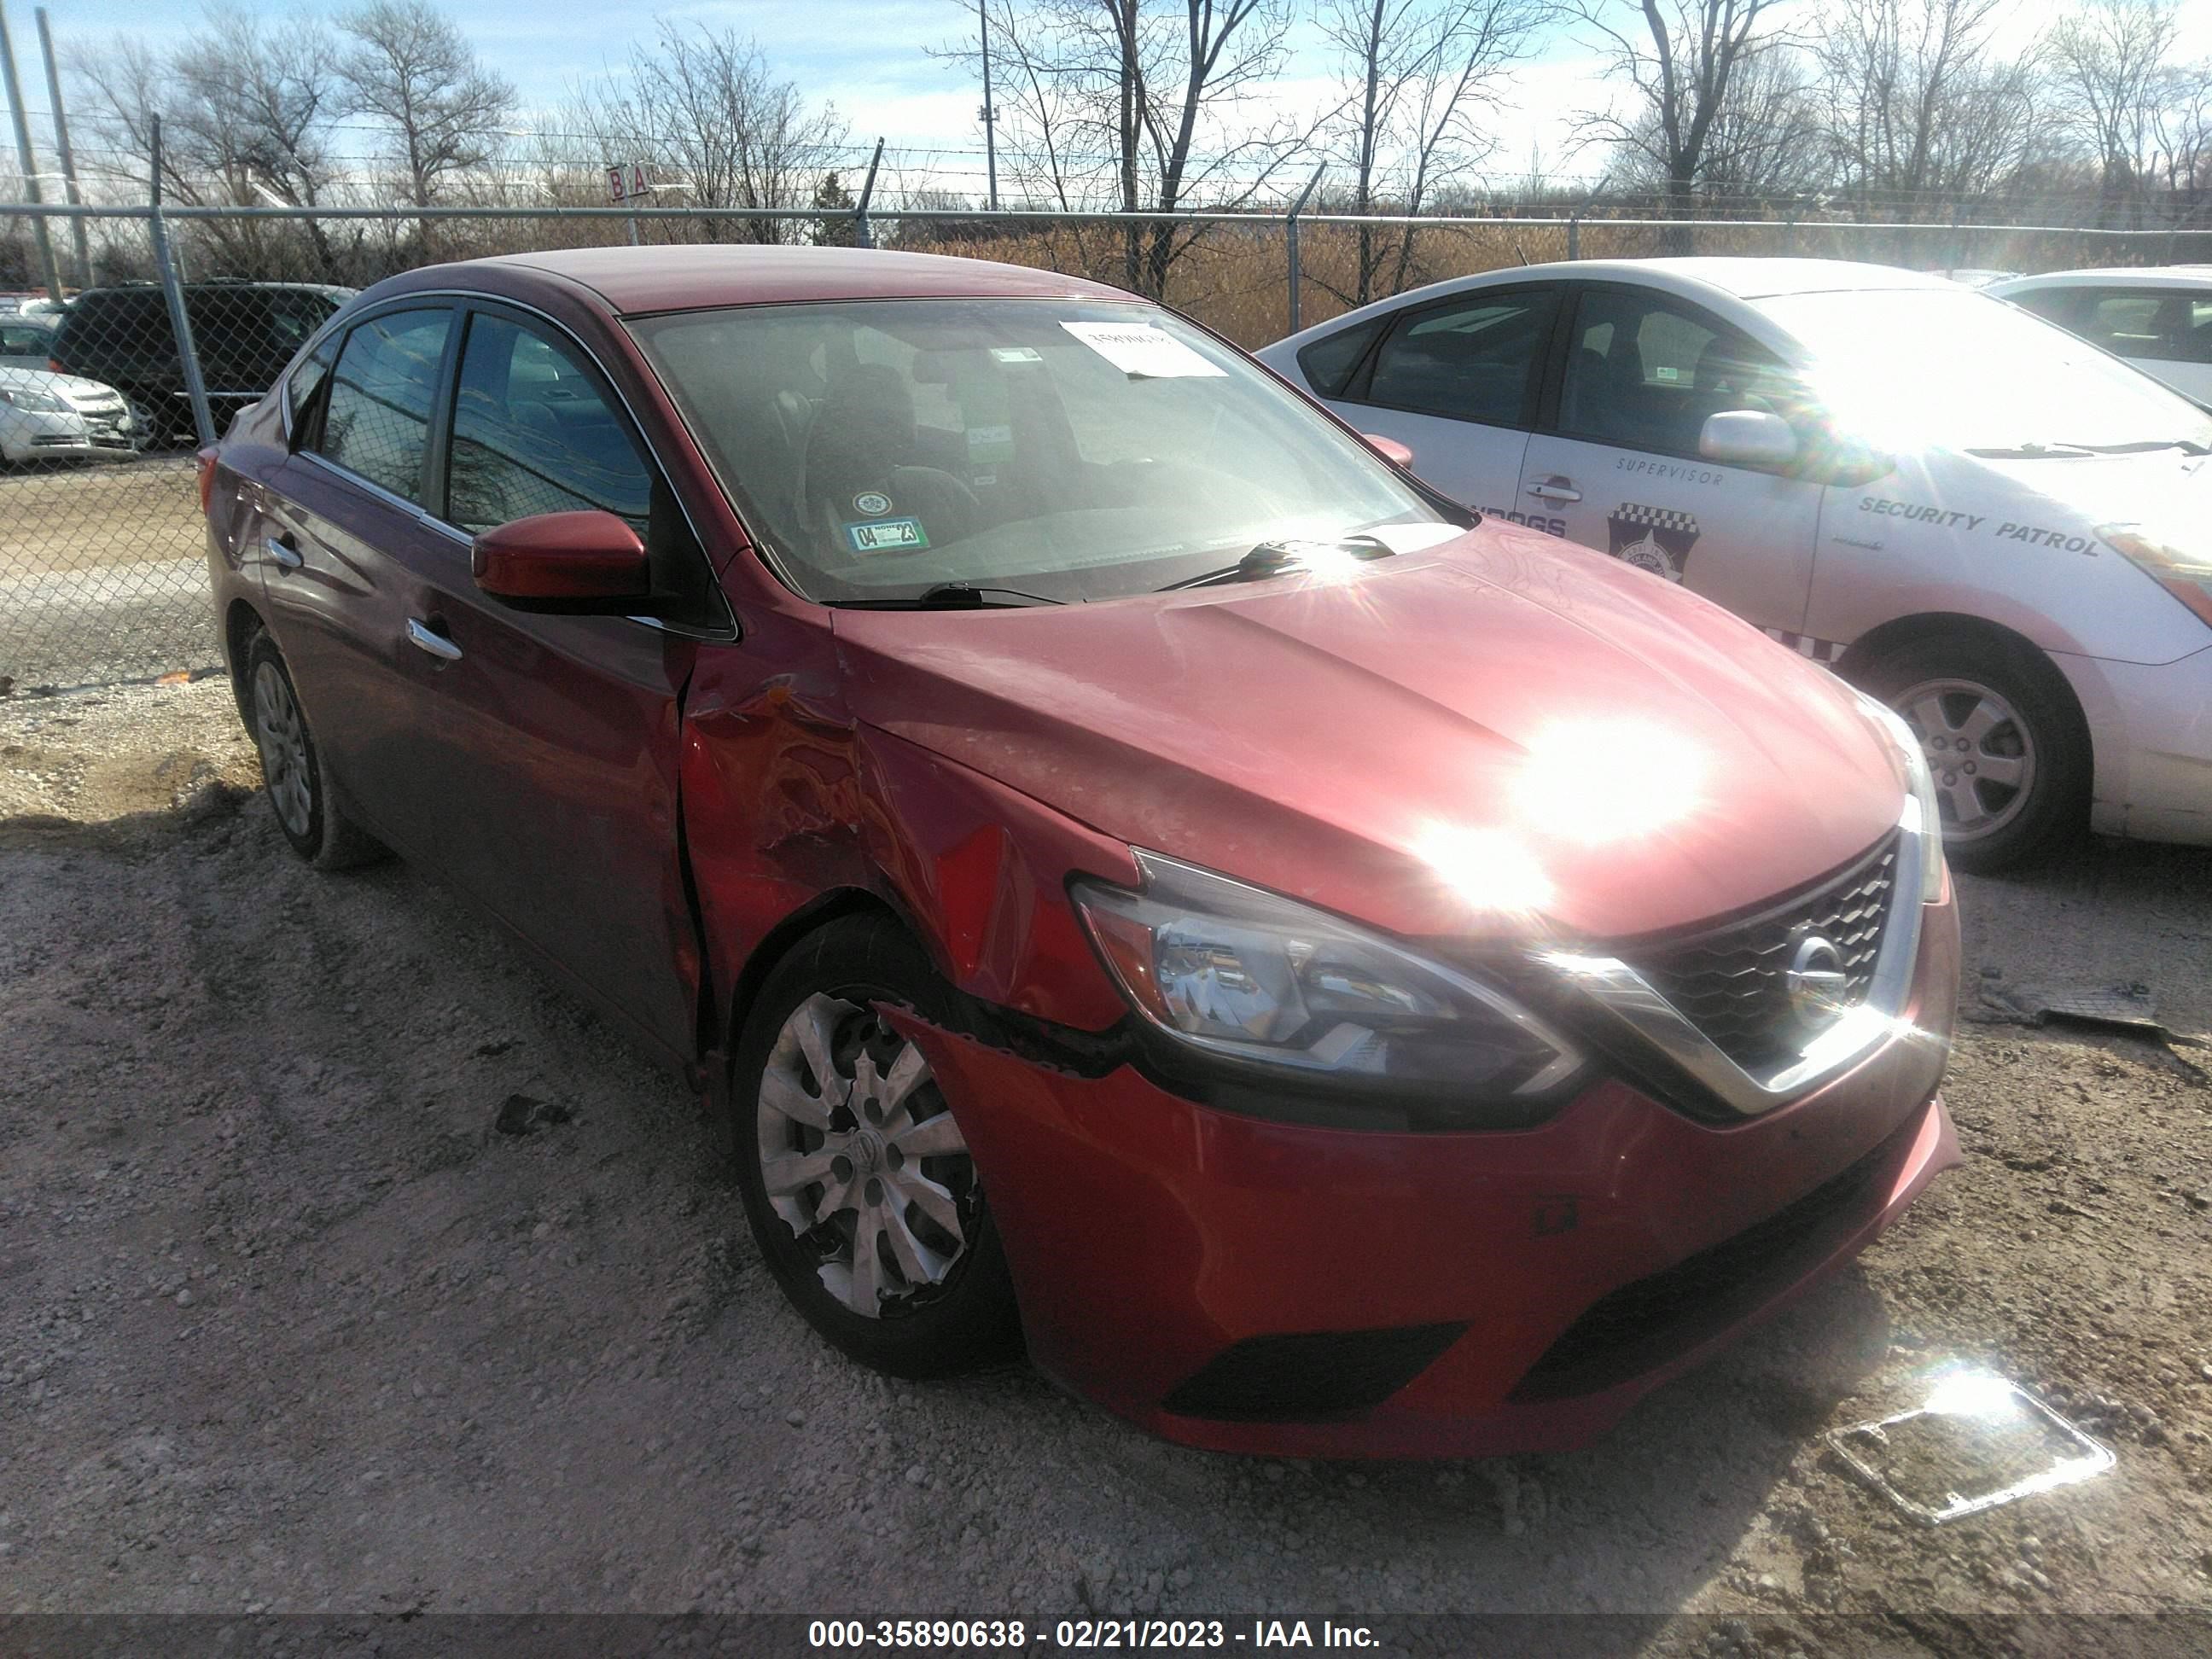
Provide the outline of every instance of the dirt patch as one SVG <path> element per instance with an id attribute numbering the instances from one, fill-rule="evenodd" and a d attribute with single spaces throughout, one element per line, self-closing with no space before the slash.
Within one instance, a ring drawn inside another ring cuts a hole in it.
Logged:
<path id="1" fill-rule="evenodd" d="M 0 1611 L 685 1610 L 928 1614 L 1582 1612 L 1720 1616 L 1658 1639 L 1687 1652 L 2082 1650 L 2079 1633 L 1975 1624 L 1972 1615 L 2212 1609 L 2212 1090 L 2141 1041 L 2002 1027 L 1968 1028 L 1947 1088 L 1968 1155 L 1860 1264 L 1580 1454 L 1476 1464 L 1330 1465 L 1218 1458 L 1164 1446 L 1057 1394 L 1024 1370 L 926 1388 L 878 1381 L 832 1355 L 787 1311 L 759 1265 L 696 1105 L 430 882 L 398 866 L 320 878 L 289 856 L 262 801 L 222 684 L 0 703 Z M 2110 1475 L 1936 1530 L 1897 1516 L 1820 1448 L 1824 1431 L 1914 1405 L 1932 1372 L 1963 1359 L 2013 1376 L 2118 1452 Z M 2212 892 L 2206 865 L 2123 848 L 2092 856 L 2153 860 L 2159 880 L 2105 879 L 2094 949 L 2136 933 L 2146 961 Z M 2067 942 L 2033 915 L 2069 878 L 1970 888 L 1973 929 L 2063 963 Z M 499 1131 L 515 1096 L 536 1104 L 526 1135 Z M 1889 1613 L 1878 1634 L 1828 1615 Z"/>

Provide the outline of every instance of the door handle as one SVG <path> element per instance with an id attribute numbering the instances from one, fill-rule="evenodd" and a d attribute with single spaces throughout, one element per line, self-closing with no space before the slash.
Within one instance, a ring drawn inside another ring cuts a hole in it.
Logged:
<path id="1" fill-rule="evenodd" d="M 446 661 L 459 660 L 463 655 L 461 648 L 445 635 L 417 618 L 410 617 L 406 625 L 406 636 L 410 643 L 429 654 Z"/>
<path id="2" fill-rule="evenodd" d="M 266 539 L 264 544 L 264 550 L 267 556 L 283 571 L 301 569 L 304 563 L 304 556 L 298 548 L 295 539 L 288 532 Z"/>
<path id="3" fill-rule="evenodd" d="M 1580 492 L 1573 489 L 1565 477 L 1555 477 L 1539 481 L 1528 486 L 1525 492 L 1529 495 L 1556 502 L 1574 502 L 1582 500 Z"/>

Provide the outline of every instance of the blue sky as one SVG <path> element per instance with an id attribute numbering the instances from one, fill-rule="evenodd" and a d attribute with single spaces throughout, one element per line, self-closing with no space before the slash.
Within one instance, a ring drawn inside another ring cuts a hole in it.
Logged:
<path id="1" fill-rule="evenodd" d="M 712 0 L 660 8 L 548 6 L 540 0 L 444 0 L 488 60 L 515 82 L 532 112 L 548 111 L 577 85 L 619 66 L 634 37 L 651 34 L 656 15 L 753 35 L 776 70 L 813 97 L 831 100 L 848 121 L 858 155 L 878 135 L 905 154 L 902 173 L 885 180 L 887 189 L 927 185 L 983 193 L 979 85 L 959 70 L 927 54 L 974 29 L 973 10 L 959 0 Z M 1513 179 L 1527 173 L 1533 149 L 1555 173 L 1579 171 L 1571 151 L 1577 114 L 1605 103 L 1612 92 L 1600 74 L 1601 62 L 1586 43 L 1559 33 L 1516 76 L 1516 107 L 1501 117 L 1490 173 Z M 151 9 L 142 0 L 50 0 L 49 13 L 66 62 L 70 47 L 131 30 L 155 41 L 181 38 L 199 19 L 190 3 Z M 1332 98 L 1331 64 L 1310 24 L 1304 24 L 1285 75 L 1265 95 L 1285 112 L 1310 118 Z M 30 5 L 20 2 L 9 19 L 42 150 L 46 146 L 45 94 Z M 2029 0 L 2011 9 L 2000 28 L 2000 45 L 2015 49 L 2058 15 L 2055 0 Z M 2212 3 L 2183 7 L 2185 48 L 2192 57 L 2212 51 Z M 276 20 L 298 9 L 275 0 L 242 0 L 241 9 Z M 1798 0 L 1793 10 L 1809 15 L 1813 0 Z"/>
<path id="2" fill-rule="evenodd" d="M 884 136 L 894 149 L 955 152 L 907 160 L 940 175 L 932 182 L 981 194 L 980 87 L 957 70 L 927 55 L 974 28 L 973 11 L 953 0 L 750 0 L 651 8 L 549 7 L 529 0 L 446 0 L 445 4 L 490 63 L 516 83 L 527 106 L 541 110 L 556 104 L 576 85 L 619 65 L 633 37 L 650 33 L 659 15 L 755 36 L 776 70 L 816 97 L 829 98 L 849 122 L 856 147 Z M 1522 111 L 1504 122 L 1495 171 L 1516 175 L 1525 170 L 1532 142 L 1555 162 L 1563 157 L 1573 112 L 1599 96 L 1588 52 L 1559 40 L 1522 76 Z M 192 30 L 198 15 L 190 5 L 172 5 L 152 15 L 143 0 L 49 0 L 49 14 L 65 64 L 72 43 L 92 45 L 118 32 L 136 32 L 155 42 L 174 40 Z M 1328 96 L 1328 61 L 1306 25 L 1285 76 L 1267 95 L 1286 110 L 1310 115 Z M 46 108 L 30 9 L 19 2 L 9 20 L 33 110 Z M 276 21 L 295 9 L 266 0 L 245 0 L 243 9 Z"/>

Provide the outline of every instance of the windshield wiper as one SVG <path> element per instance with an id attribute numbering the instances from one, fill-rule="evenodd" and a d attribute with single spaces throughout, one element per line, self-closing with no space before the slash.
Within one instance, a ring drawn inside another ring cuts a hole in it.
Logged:
<path id="1" fill-rule="evenodd" d="M 1234 564 L 1166 585 L 1157 591 L 1164 592 L 1263 578 L 1297 568 L 1304 562 L 1304 550 L 1315 544 L 1264 542 L 1252 548 Z M 1342 551 L 1362 562 L 1392 556 L 1395 551 L 1376 537 L 1358 533 L 1322 545 Z"/>
<path id="2" fill-rule="evenodd" d="M 2109 445 L 2071 444 L 2067 446 L 2103 454 L 2141 453 L 2169 448 L 2181 448 L 2185 453 L 2199 456 L 2212 453 L 2212 448 L 2191 440 L 2174 438 L 2163 440 L 2146 440 Z"/>
<path id="3" fill-rule="evenodd" d="M 2147 440 L 2106 445 L 2092 444 L 2069 441 L 2026 443 L 2014 447 L 1970 448 L 1966 453 L 1983 459 L 2036 459 L 2056 456 L 2110 455 L 2147 453 L 2168 448 L 2181 448 L 2185 453 L 2199 456 L 2212 453 L 2212 447 L 2184 438 Z"/>
<path id="4" fill-rule="evenodd" d="M 1020 608 L 1030 605 L 1060 605 L 1066 601 L 1007 587 L 956 581 L 937 584 L 914 596 L 879 599 L 864 599 L 832 600 L 826 602 L 836 608 L 915 610 L 969 610 L 987 608 Z"/>

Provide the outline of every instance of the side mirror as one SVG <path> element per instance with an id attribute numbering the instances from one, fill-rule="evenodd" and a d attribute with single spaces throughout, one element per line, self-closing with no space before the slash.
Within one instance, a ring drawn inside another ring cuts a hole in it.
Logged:
<path id="1" fill-rule="evenodd" d="M 514 520 L 477 535 L 472 544 L 472 573 L 481 592 L 524 609 L 623 611 L 648 599 L 651 586 L 647 554 L 636 532 L 622 519 L 602 510 L 544 514 Z"/>
<path id="2" fill-rule="evenodd" d="M 1767 411 L 1735 410 L 1714 414 L 1705 421 L 1700 434 L 1699 453 L 1704 458 L 1724 463 L 1767 467 L 1785 465 L 1797 459 L 1798 445 L 1794 429 L 1780 416 Z"/>
<path id="3" fill-rule="evenodd" d="M 1362 434 L 1363 441 L 1393 465 L 1403 470 L 1411 470 L 1415 457 L 1411 448 L 1398 441 L 1380 434 Z"/>

